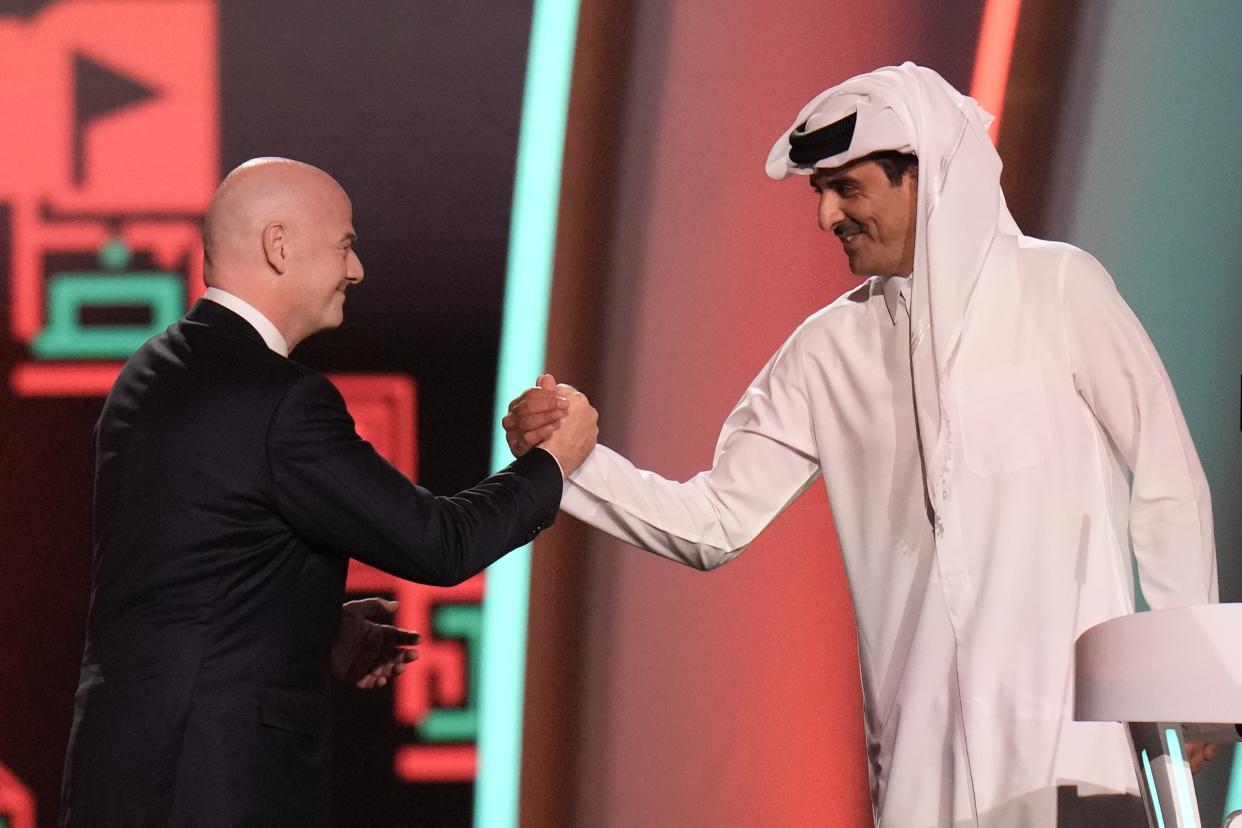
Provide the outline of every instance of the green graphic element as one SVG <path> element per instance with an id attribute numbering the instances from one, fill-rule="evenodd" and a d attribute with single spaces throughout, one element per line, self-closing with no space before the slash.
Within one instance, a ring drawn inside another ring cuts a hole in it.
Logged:
<path id="1" fill-rule="evenodd" d="M 40 359 L 72 359 L 81 360 L 126 358 L 147 340 L 178 320 L 185 307 L 185 286 L 179 274 L 165 271 L 123 272 L 133 257 L 121 239 L 113 238 L 100 250 L 99 259 L 106 272 L 65 272 L 54 275 L 49 281 L 47 289 L 47 327 L 31 344 L 32 353 Z M 82 308 L 126 306 L 149 307 L 152 321 L 145 325 L 82 325 L 80 318 Z"/>
<path id="2" fill-rule="evenodd" d="M 432 622 L 436 637 L 462 639 L 467 657 L 467 704 L 461 708 L 440 708 L 432 710 L 418 728 L 419 735 L 427 742 L 471 742 L 476 740 L 478 731 L 478 692 L 481 662 L 480 642 L 482 625 L 482 607 L 477 604 L 451 604 L 438 607 L 433 611 Z"/>
<path id="3" fill-rule="evenodd" d="M 99 254 L 99 261 L 101 266 L 110 271 L 119 271 L 127 269 L 132 259 L 131 252 L 121 239 L 114 237 L 104 245 Z"/>

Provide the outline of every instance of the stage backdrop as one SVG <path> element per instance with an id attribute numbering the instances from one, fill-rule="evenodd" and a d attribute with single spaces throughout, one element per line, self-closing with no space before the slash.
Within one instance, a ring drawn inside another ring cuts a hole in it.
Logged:
<path id="1" fill-rule="evenodd" d="M 837 246 L 815 227 L 814 198 L 803 181 L 771 182 L 762 171 L 772 140 L 812 95 L 854 73 L 906 59 L 929 64 L 962 90 L 970 89 L 984 10 L 1017 9 L 1018 2 L 867 4 L 615 0 L 585 6 L 563 193 L 560 254 L 550 336 L 552 368 L 584 386 L 600 405 L 601 440 L 663 475 L 683 480 L 708 465 L 721 422 L 755 373 L 800 320 L 853 285 Z M 536 544 L 529 688 L 523 824 L 623 826 L 868 825 L 869 817 L 851 612 L 822 486 L 815 486 L 733 563 L 704 575 L 564 523 Z M 1239 305 L 1232 283 L 1238 266 L 1237 172 L 1230 143 L 1241 125 L 1237 4 L 1209 2 L 1191 13 L 1156 2 L 1065 3 L 1023 0 L 1000 131 L 1005 186 L 1015 215 L 1030 234 L 1077 242 L 1103 259 L 1164 356 L 1213 487 L 1223 599 L 1242 598 L 1237 553 Z M 1197 784 L 1206 824 L 1219 823 L 1231 751 L 1226 750 Z M 570 676 L 549 680 L 554 665 Z"/>
<path id="2" fill-rule="evenodd" d="M 852 74 L 908 59 L 934 66 L 962 89 L 970 86 L 983 4 L 956 4 L 951 13 L 913 2 L 878 2 L 861 9 L 801 0 L 783 1 L 604 3 L 622 23 L 584 5 L 575 93 L 563 191 L 558 296 L 553 305 L 550 367 L 584 385 L 599 405 L 602 441 L 668 478 L 685 479 L 709 464 L 720 424 L 755 374 L 800 321 L 856 283 L 836 245 L 816 227 L 814 194 L 803 179 L 773 183 L 762 168 L 773 141 L 810 97 Z M 817 484 L 733 563 L 705 575 L 586 531 L 564 552 L 547 546 L 572 533 L 568 524 L 537 545 L 532 612 L 524 825 L 659 826 L 861 826 L 871 822 L 853 617 L 822 484 Z M 572 687 L 550 686 L 534 665 L 570 665 Z M 547 594 L 574 605 L 556 623 L 539 623 Z M 575 316 L 594 307 L 595 325 L 577 325 Z M 577 638 L 552 656 L 557 634 Z M 549 732 L 570 715 L 575 723 L 568 733 Z M 568 576 L 578 585 L 568 596 L 557 585 Z M 562 779 L 558 800 L 549 774 Z M 582 291 L 583 279 L 604 283 Z M 584 367 L 581 351 L 596 354 Z"/>
<path id="3" fill-rule="evenodd" d="M 1065 109 L 1047 146 L 1055 151 L 1045 220 L 1048 234 L 1082 246 L 1100 258 L 1153 339 L 1172 380 L 1211 487 L 1222 601 L 1242 601 L 1242 518 L 1242 430 L 1239 383 L 1242 366 L 1242 301 L 1235 286 L 1242 268 L 1242 215 L 1236 205 L 1242 185 L 1242 168 L 1233 161 L 1242 120 L 1242 52 L 1233 47 L 1242 31 L 1242 6 L 1226 0 L 1199 3 L 1190 15 L 1155 0 L 1134 3 L 1111 0 L 1083 5 L 1068 62 Z M 1236 751 L 1225 750 L 1195 781 L 1204 825 L 1219 824 L 1225 811 L 1242 808 L 1242 764 Z"/>
<path id="4" fill-rule="evenodd" d="M 252 156 L 283 155 L 314 163 L 336 176 L 352 196 L 366 283 L 350 295 L 344 327 L 306 342 L 293 356 L 337 379 L 363 432 L 400 468 L 437 492 L 452 493 L 486 475 L 516 147 L 532 2 L 358 3 L 298 0 L 62 0 L 0 3 L 0 316 L 6 334 L 0 342 L 0 547 L 4 548 L 0 637 L 0 826 L 53 825 L 87 607 L 90 566 L 91 430 L 116 367 L 146 337 L 176 319 L 201 291 L 200 215 L 222 173 Z M 376 573 L 355 568 L 350 590 L 401 598 L 401 623 L 424 631 L 422 657 L 392 690 L 339 693 L 334 822 L 345 826 L 417 818 L 434 825 L 470 825 L 474 776 L 481 578 L 450 591 L 404 586 Z"/>
<path id="5" fill-rule="evenodd" d="M 0 826 L 52 825 L 84 627 L 90 566 L 90 432 L 116 365 L 145 337 L 169 322 L 201 291 L 199 219 L 217 179 L 251 155 L 284 154 L 324 166 L 352 193 L 367 283 L 351 294 L 345 327 L 307 342 L 295 358 L 333 373 L 365 434 L 401 468 L 440 493 L 459 490 L 487 472 L 507 239 L 532 1 L 334 3 L 326 0 L 0 0 L 0 542 L 5 550 L 0 588 Z M 856 282 L 814 224 L 813 196 L 801 182 L 769 182 L 761 168 L 772 139 L 813 93 L 851 74 L 908 58 L 930 64 L 963 89 L 971 87 L 984 9 L 1019 3 L 977 0 L 935 10 L 908 0 L 871 3 L 592 0 L 583 4 L 562 207 L 549 366 L 584 387 L 600 406 L 603 439 L 665 475 L 687 477 L 708 462 L 720 421 L 765 359 L 800 320 Z M 822 489 L 817 486 L 734 564 L 707 575 L 675 567 L 561 521 L 535 552 L 523 788 L 524 825 L 864 825 L 869 820 L 852 620 Z M 1186 15 L 1153 0 L 1072 4 L 1024 0 L 1001 142 L 1012 208 L 1029 232 L 1078 242 L 1104 260 L 1164 354 L 1214 489 L 1224 598 L 1238 600 L 1238 338 L 1231 275 L 1238 267 L 1230 140 L 1240 125 L 1237 8 L 1215 0 Z M 394 690 L 339 694 L 335 823 L 469 825 L 475 762 L 479 580 L 450 592 L 404 587 L 372 572 L 354 570 L 352 588 L 402 597 L 402 622 L 424 630 L 423 657 Z M 1206 820 L 1219 819 L 1230 764 L 1224 755 L 1199 787 Z"/>

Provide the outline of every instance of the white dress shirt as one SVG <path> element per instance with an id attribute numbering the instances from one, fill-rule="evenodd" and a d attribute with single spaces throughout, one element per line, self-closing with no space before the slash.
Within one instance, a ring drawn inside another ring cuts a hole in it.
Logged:
<path id="1" fill-rule="evenodd" d="M 990 254 L 990 275 L 976 284 L 952 370 L 942 382 L 946 422 L 957 431 L 948 442 L 945 494 L 934 517 L 926 494 L 911 382 L 912 355 L 925 331 L 910 332 L 909 280 L 873 278 L 806 320 L 759 373 L 724 424 L 711 468 L 680 484 L 638 468 L 601 445 L 567 481 L 562 509 L 623 540 L 699 569 L 721 565 L 740 553 L 771 520 L 823 473 L 855 607 L 876 823 L 889 827 L 1055 825 L 1056 786 L 1078 784 L 1080 794 L 1137 791 L 1137 779 L 1121 724 L 1073 722 L 1072 642 L 1088 626 L 1134 610 L 1131 548 L 1136 555 L 1145 596 L 1154 609 L 1216 600 L 1216 572 L 1208 488 L 1170 382 L 1149 339 L 1098 262 L 1075 247 L 1002 234 Z"/>
<path id="2" fill-rule="evenodd" d="M 260 335 L 271 351 L 288 358 L 289 350 L 286 340 L 273 323 L 262 313 L 240 297 L 215 287 L 208 287 L 204 293 L 203 298 L 214 302 L 236 313 L 249 323 Z"/>

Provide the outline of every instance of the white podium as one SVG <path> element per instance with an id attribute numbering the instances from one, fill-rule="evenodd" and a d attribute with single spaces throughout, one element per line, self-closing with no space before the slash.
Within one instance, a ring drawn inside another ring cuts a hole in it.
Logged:
<path id="1" fill-rule="evenodd" d="M 1242 719 L 1242 604 L 1218 604 L 1132 614 L 1104 622 L 1082 633 L 1076 644 L 1075 719 L 1082 721 L 1118 721 L 1128 725 L 1139 781 L 1151 828 L 1201 828 L 1193 782 L 1183 747 L 1183 737 L 1192 741 L 1239 742 Z M 1227 816 L 1225 826 L 1242 826 L 1242 810 Z"/>

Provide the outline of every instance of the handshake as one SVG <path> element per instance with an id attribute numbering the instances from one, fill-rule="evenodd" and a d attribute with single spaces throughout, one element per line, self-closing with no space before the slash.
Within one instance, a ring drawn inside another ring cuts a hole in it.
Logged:
<path id="1" fill-rule="evenodd" d="M 536 387 L 527 390 L 509 405 L 509 412 L 503 419 L 508 445 L 516 458 L 536 447 L 544 448 L 556 458 L 564 474 L 568 475 L 582 463 L 595 445 L 597 437 L 597 413 L 584 395 L 568 385 L 557 385 L 554 376 L 540 375 Z M 418 657 L 415 647 L 421 638 L 417 632 L 384 623 L 384 617 L 393 613 L 399 604 L 380 597 L 347 602 L 342 608 L 342 621 L 331 650 L 332 675 L 341 683 L 363 689 L 381 688 L 406 669 L 406 665 Z"/>
<path id="2" fill-rule="evenodd" d="M 536 386 L 527 390 L 510 403 L 508 413 L 502 420 L 510 450 L 515 457 L 521 457 L 535 447 L 543 448 L 556 458 L 564 475 L 568 476 L 582 463 L 596 444 L 598 434 L 597 413 L 584 395 L 568 385 L 558 384 L 552 375 L 544 374 L 538 378 Z"/>

